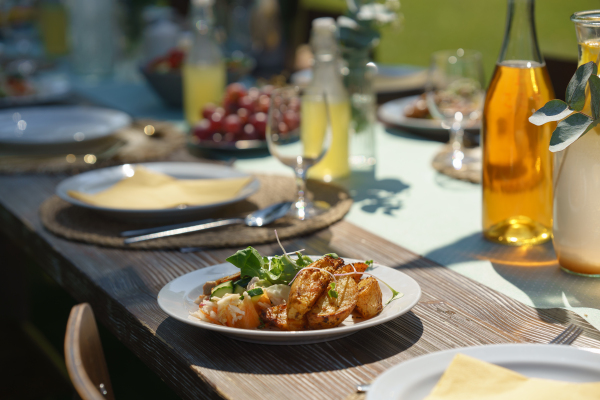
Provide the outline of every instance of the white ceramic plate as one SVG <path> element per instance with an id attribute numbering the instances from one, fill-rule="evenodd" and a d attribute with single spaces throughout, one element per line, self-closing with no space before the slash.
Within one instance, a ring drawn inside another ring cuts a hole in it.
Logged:
<path id="1" fill-rule="evenodd" d="M 367 400 L 421 400 L 427 397 L 437 383 L 455 355 L 459 353 L 463 354 L 510 369 L 529 377 L 572 382 L 595 382 L 600 381 L 600 355 L 573 347 L 557 345 L 516 344 L 471 347 L 442 351 L 415 358 L 400 364 L 388 370 L 377 378 L 368 393 Z"/>
<path id="2" fill-rule="evenodd" d="M 443 128 L 439 120 L 432 119 L 410 118 L 405 116 L 404 109 L 416 101 L 420 96 L 411 96 L 398 99 L 387 102 L 381 105 L 378 110 L 378 116 L 379 120 L 386 124 L 395 126 L 404 129 L 421 133 L 425 133 L 429 135 L 447 137 L 449 132 Z M 480 127 L 480 122 L 475 126 L 467 130 L 475 133 L 479 132 Z"/>
<path id="3" fill-rule="evenodd" d="M 180 179 L 219 179 L 245 177 L 250 175 L 229 167 L 215 164 L 203 163 L 156 162 L 154 163 L 128 164 L 89 171 L 69 178 L 61 182 L 56 189 L 56 194 L 64 200 L 74 205 L 90 209 L 120 219 L 155 221 L 182 219 L 207 215 L 216 209 L 235 202 L 241 201 L 256 192 L 261 184 L 255 179 L 243 188 L 237 196 L 227 201 L 206 205 L 181 208 L 148 210 L 118 209 L 94 206 L 68 196 L 68 191 L 73 190 L 91 194 L 104 190 L 132 174 L 136 165 L 141 165 L 153 171 L 159 172 Z"/>
<path id="4" fill-rule="evenodd" d="M 289 331 L 248 330 L 223 326 L 204 322 L 190 316 L 190 312 L 198 311 L 198 306 L 194 302 L 203 291 L 204 282 L 212 281 L 240 271 L 230 263 L 224 263 L 189 273 L 173 280 L 162 288 L 158 296 L 158 304 L 170 316 L 185 323 L 202 328 L 216 331 L 235 339 L 248 342 L 279 345 L 286 345 L 316 343 L 342 338 L 363 329 L 378 325 L 396 318 L 408 312 L 414 307 L 421 297 L 421 290 L 417 282 L 405 274 L 394 269 L 375 263 L 370 272 L 383 280 L 396 290 L 404 294 L 401 298 L 395 300 L 383 308 L 382 313 L 373 318 L 362 322 L 354 323 L 351 316 L 339 326 L 331 329 L 287 332 Z M 384 285 L 380 284 L 382 291 L 384 305 L 392 296 L 391 291 Z M 353 259 L 343 258 L 348 263 L 362 261 Z M 323 256 L 308 256 L 315 260 Z"/>
<path id="5" fill-rule="evenodd" d="M 47 152 L 59 152 L 66 154 L 80 148 L 88 147 L 110 136 L 117 130 L 131 124 L 131 117 L 120 111 L 94 107 L 70 106 L 48 106 L 44 107 L 16 108 L 0 111 L 0 147 L 20 150 L 43 150 Z"/>

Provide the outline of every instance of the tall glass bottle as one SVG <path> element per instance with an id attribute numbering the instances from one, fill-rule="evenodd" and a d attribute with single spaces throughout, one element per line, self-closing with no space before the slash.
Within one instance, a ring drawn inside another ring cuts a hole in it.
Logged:
<path id="1" fill-rule="evenodd" d="M 202 118 L 201 114 L 202 110 L 207 103 L 220 103 L 226 83 L 226 69 L 221 50 L 214 37 L 212 8 L 213 0 L 192 0 L 192 7 L 193 38 L 192 45 L 186 57 L 183 67 L 183 79 L 184 109 L 187 122 L 192 126 Z"/>
<path id="2" fill-rule="evenodd" d="M 508 10 L 506 30 L 502 50 L 487 93 L 484 109 L 482 130 L 483 150 L 483 234 L 489 240 L 504 244 L 520 246 L 545 242 L 551 238 L 552 218 L 552 157 L 548 149 L 550 137 L 556 125 L 549 123 L 538 127 L 527 121 L 532 113 L 554 97 L 552 86 L 542 57 L 538 48 L 534 20 L 534 0 L 508 0 Z"/>
<path id="3" fill-rule="evenodd" d="M 313 21 L 312 27 L 311 44 L 314 55 L 313 78 L 308 88 L 326 92 L 331 121 L 332 137 L 331 147 L 323 159 L 308 171 L 309 177 L 326 181 L 345 177 L 350 174 L 349 159 L 349 142 L 350 104 L 348 95 L 344 85 L 340 69 L 339 54 L 335 35 L 337 27 L 333 18 L 318 18 Z M 305 118 L 305 110 L 302 117 Z M 311 116 L 306 116 L 307 120 Z"/>

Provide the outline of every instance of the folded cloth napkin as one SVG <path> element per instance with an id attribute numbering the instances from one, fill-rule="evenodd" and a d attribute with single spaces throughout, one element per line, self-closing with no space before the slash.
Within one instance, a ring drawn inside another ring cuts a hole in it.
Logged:
<path id="1" fill-rule="evenodd" d="M 457 354 L 431 393 L 425 400 L 568 400 L 575 399 L 579 400 L 600 399 L 600 383 L 572 383 L 532 378 L 529 378 L 505 368 L 494 365 L 462 354 Z"/>
<path id="2" fill-rule="evenodd" d="M 88 194 L 77 191 L 68 191 L 69 196 L 89 204 L 101 207 L 124 209 L 162 209 L 171 208 L 183 205 L 203 205 L 216 203 L 232 199 L 251 181 L 251 177 L 220 179 L 206 179 L 180 180 L 167 175 L 149 170 L 138 165 L 134 171 L 134 175 L 124 179 L 104 191 L 92 194 Z"/>

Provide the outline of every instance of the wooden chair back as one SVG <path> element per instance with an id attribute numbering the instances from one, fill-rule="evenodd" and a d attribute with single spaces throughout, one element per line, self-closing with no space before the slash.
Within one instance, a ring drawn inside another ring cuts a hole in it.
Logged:
<path id="1" fill-rule="evenodd" d="M 65 338 L 65 356 L 67 369 L 71 380 L 79 396 L 84 400 L 114 400 L 113 392 L 104 355 L 93 312 L 88 302 L 73 307 L 68 320 Z"/>

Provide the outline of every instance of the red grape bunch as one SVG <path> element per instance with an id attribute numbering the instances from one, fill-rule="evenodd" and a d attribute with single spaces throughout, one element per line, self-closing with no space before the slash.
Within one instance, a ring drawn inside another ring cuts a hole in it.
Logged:
<path id="1" fill-rule="evenodd" d="M 261 88 L 253 87 L 246 89 L 241 83 L 231 83 L 226 89 L 221 107 L 211 103 L 206 105 L 202 111 L 202 119 L 193 128 L 193 135 L 200 141 L 227 142 L 234 142 L 240 140 L 265 140 L 265 134 L 271 94 L 274 86 L 266 85 Z M 277 109 L 278 115 L 273 116 L 277 121 L 280 134 L 297 128 L 299 124 L 299 107 L 292 105 L 282 114 Z"/>

